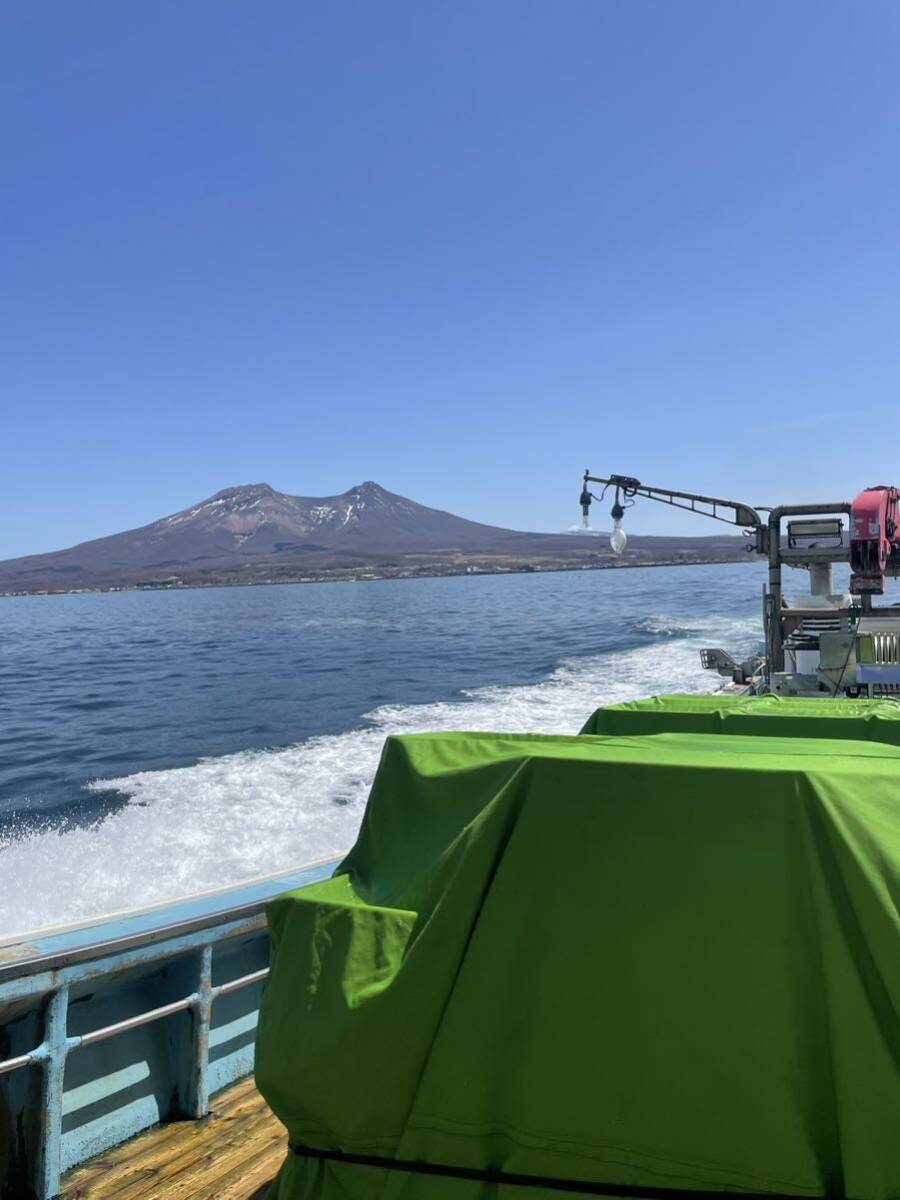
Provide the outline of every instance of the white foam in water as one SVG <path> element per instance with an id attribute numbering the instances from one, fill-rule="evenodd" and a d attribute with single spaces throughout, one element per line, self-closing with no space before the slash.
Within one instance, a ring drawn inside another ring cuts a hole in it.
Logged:
<path id="1" fill-rule="evenodd" d="M 0 932 L 10 933 L 63 923 L 211 889 L 346 851 L 354 840 L 384 739 L 389 734 L 433 730 L 476 730 L 576 733 L 596 706 L 663 692 L 710 692 L 719 680 L 699 667 L 698 648 L 718 641 L 743 653 L 753 650 L 755 622 L 724 620 L 698 624 L 656 616 L 634 627 L 659 639 L 654 644 L 624 652 L 564 662 L 543 679 L 531 685 L 482 687 L 452 702 L 383 706 L 368 714 L 366 729 L 317 738 L 280 750 L 243 752 L 201 761 L 192 767 L 143 773 L 90 783 L 91 790 L 121 792 L 130 802 L 94 827 L 41 833 L 0 845 Z"/>

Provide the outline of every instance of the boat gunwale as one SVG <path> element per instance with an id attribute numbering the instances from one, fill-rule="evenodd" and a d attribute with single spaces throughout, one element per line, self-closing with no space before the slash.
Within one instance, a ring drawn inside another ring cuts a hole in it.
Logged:
<path id="1" fill-rule="evenodd" d="M 129 910 L 123 910 L 83 921 L 0 938 L 0 983 L 62 968 L 90 960 L 178 938 L 201 930 L 251 918 L 262 913 L 268 901 L 281 892 L 314 881 L 305 876 L 320 877 L 320 873 L 339 864 L 342 856 L 333 856 L 234 884 Z M 233 899 L 224 906 L 197 912 L 196 907 L 218 897 Z M 167 914 L 176 918 L 143 925 L 157 913 L 163 919 Z M 96 929 L 98 937 L 83 940 L 78 936 Z M 242 900 L 249 892 L 262 889 L 262 893 Z"/>

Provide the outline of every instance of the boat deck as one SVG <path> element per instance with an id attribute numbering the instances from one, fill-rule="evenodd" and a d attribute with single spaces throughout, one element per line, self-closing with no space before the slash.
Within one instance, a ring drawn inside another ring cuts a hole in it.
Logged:
<path id="1" fill-rule="evenodd" d="M 201 1121 L 186 1120 L 167 1123 L 148 1131 L 71 1170 L 63 1179 L 61 1197 L 65 1200 L 223 1200 L 262 1200 L 287 1151 L 287 1134 L 255 1088 L 252 1077 L 223 1090 L 212 1100 L 209 1117 Z"/>

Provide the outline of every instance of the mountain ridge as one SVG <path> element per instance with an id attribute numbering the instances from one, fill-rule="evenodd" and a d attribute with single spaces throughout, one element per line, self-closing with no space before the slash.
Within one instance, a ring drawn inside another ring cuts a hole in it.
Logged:
<path id="1" fill-rule="evenodd" d="M 612 556 L 594 535 L 528 533 L 484 524 L 420 504 L 368 480 L 339 494 L 312 498 L 278 491 L 266 482 L 227 487 L 197 504 L 137 528 L 85 541 L 64 549 L 0 562 L 0 593 L 15 594 L 43 591 L 101 590 L 139 586 L 189 586 L 218 583 L 304 581 L 310 577 L 370 577 L 374 574 L 449 574 L 471 570 L 536 569 L 536 561 L 558 565 L 600 565 Z M 632 539 L 632 557 L 643 543 L 728 543 L 737 539 Z"/>

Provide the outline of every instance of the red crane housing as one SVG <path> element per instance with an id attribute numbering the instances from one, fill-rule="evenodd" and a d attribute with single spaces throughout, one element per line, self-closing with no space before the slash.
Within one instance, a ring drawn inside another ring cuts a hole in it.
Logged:
<path id="1" fill-rule="evenodd" d="M 880 486 L 867 489 L 858 495 L 852 505 L 850 521 L 850 563 L 852 572 L 850 589 L 853 594 L 883 594 L 886 569 L 892 553 L 895 549 L 900 551 L 900 488 Z"/>

